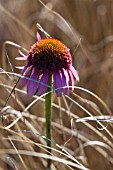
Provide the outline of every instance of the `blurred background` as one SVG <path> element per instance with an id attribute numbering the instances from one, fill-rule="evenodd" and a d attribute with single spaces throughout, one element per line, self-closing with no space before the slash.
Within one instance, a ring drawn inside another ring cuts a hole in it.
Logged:
<path id="1" fill-rule="evenodd" d="M 46 36 L 37 28 L 36 24 L 39 23 L 44 29 L 48 33 L 53 37 L 60 40 L 69 48 L 70 48 L 73 59 L 73 64 L 78 71 L 80 78 L 80 82 L 76 85 L 91 91 L 103 100 L 111 110 L 110 114 L 112 114 L 113 107 L 113 0 L 45 0 L 41 1 L 46 5 L 46 7 L 38 0 L 0 0 L 0 60 L 1 58 L 0 67 L 7 71 L 12 72 L 8 59 L 3 54 L 4 41 L 11 41 L 29 50 L 32 45 L 37 41 L 36 36 L 38 30 L 42 38 Z M 76 132 L 90 141 L 100 141 L 110 147 L 109 149 L 104 146 L 99 146 L 93 148 L 89 146 L 84 149 L 80 149 L 87 140 L 85 141 L 75 135 L 72 138 L 66 146 L 67 148 L 74 156 L 79 158 L 82 164 L 83 164 L 92 170 L 113 170 L 113 159 L 112 161 L 113 153 L 113 129 L 112 124 L 107 127 L 111 135 L 105 131 L 99 131 L 96 125 L 96 122 L 89 122 L 86 126 L 81 123 L 75 123 L 74 132 Z M 38 169 L 45 169 L 45 161 L 41 158 L 35 158 L 31 156 L 22 156 L 22 159 L 16 155 L 11 155 L 5 152 L 1 157 L 0 164 L 0 169 L 8 170 L 13 169 L 37 169 L 37 163 L 38 165 Z M 81 91 L 75 90 L 76 95 L 83 97 L 81 101 L 77 96 L 70 96 L 75 100 L 76 100 L 92 112 L 93 115 L 97 116 L 99 114 L 92 110 L 98 106 L 98 109 L 101 114 L 110 115 L 99 102 L 91 96 Z M 68 120 L 65 119 L 65 113 L 62 113 L 62 119 L 64 131 L 53 125 L 53 139 L 62 146 L 71 137 L 71 133 L 66 132 L 65 128 L 71 129 L 71 118 Z M 16 66 L 21 66 L 23 63 L 14 59 L 19 56 L 18 49 L 11 45 L 7 45 L 5 48 L 7 52 L 7 55 L 12 65 L 14 72 L 19 73 L 20 71 L 14 67 Z M 14 80 L 7 79 L 5 75 L 1 75 L 0 81 L 2 85 L 0 88 L 0 98 L 1 102 L 0 107 L 2 108 L 10 91 L 7 91 L 3 84 L 13 86 Z M 17 140 L 17 134 L 3 132 L 1 127 L 1 148 L 8 149 L 14 147 L 9 139 L 4 139 L 5 137 L 12 136 Z M 38 117 L 44 117 L 44 105 L 42 101 L 39 101 L 37 105 L 33 106 L 30 111 L 30 114 L 36 115 Z M 30 121 L 34 128 L 44 135 L 44 128 L 43 121 L 33 119 L 28 116 L 28 121 Z M 38 152 L 42 152 L 42 150 L 31 144 L 24 146 L 18 141 L 15 145 L 17 149 L 30 149 Z M 33 100 L 24 94 L 17 93 L 18 100 L 25 106 Z M 23 107 L 19 107 L 19 105 L 15 98 L 12 97 L 9 101 L 9 105 L 16 110 L 23 111 Z M 82 117 L 89 116 L 82 111 L 75 105 L 70 110 L 76 115 Z M 53 109 L 52 121 L 57 123 L 61 122 L 59 116 L 59 109 Z M 26 120 L 25 122 L 21 120 L 16 126 L 17 129 L 29 129 L 28 124 L 26 128 Z M 55 162 L 53 169 L 58 169 L 67 170 L 70 168 Z M 43 142 L 31 134 L 27 134 L 27 137 L 36 142 Z M 14 114 L 13 117 L 9 114 L 5 123 L 7 124 L 16 118 Z M 25 139 L 26 134 L 21 133 L 21 138 Z M 54 102 L 57 103 L 56 97 L 54 95 Z M 61 105 L 65 108 L 63 100 Z M 94 129 L 92 129 L 87 125 L 91 125 Z M 89 106 L 91 101 L 92 101 L 91 107 Z M 40 123 L 37 125 L 37 120 Z M 5 161 L 6 157 L 8 161 Z M 37 113 L 37 108 L 39 109 Z M 34 162 L 34 165 L 31 163 Z M 18 85 L 19 89 L 20 85 Z"/>

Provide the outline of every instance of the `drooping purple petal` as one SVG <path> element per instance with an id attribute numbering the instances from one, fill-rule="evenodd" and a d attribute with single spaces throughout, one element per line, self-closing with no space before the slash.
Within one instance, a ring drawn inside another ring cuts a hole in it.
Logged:
<path id="1" fill-rule="evenodd" d="M 78 73 L 72 65 L 71 64 L 70 70 L 71 70 L 73 74 L 76 79 L 76 81 L 80 82 L 79 81 L 79 78 Z"/>
<path id="2" fill-rule="evenodd" d="M 26 64 L 21 72 L 21 75 L 23 75 L 23 74 L 29 66 L 28 63 L 27 66 Z"/>
<path id="3" fill-rule="evenodd" d="M 73 86 L 75 86 L 74 85 L 74 79 L 71 71 L 69 70 L 68 69 L 68 73 L 70 81 L 70 85 Z M 72 90 L 73 90 L 73 87 L 72 86 Z"/>
<path id="4" fill-rule="evenodd" d="M 22 87 L 26 85 L 26 84 L 29 80 L 25 78 L 23 78 L 22 81 L 21 86 L 22 84 Z M 25 75 L 25 77 L 30 77 L 30 76 L 32 72 L 32 67 Z"/>
<path id="5" fill-rule="evenodd" d="M 39 96 L 45 93 L 46 92 L 48 87 L 47 87 L 49 80 L 49 76 L 48 71 L 45 71 L 45 72 L 42 77 L 39 84 L 38 89 L 38 94 Z"/>
<path id="6" fill-rule="evenodd" d="M 37 31 L 37 40 L 40 41 L 41 39 L 41 37 L 39 33 Z"/>
<path id="7" fill-rule="evenodd" d="M 68 72 L 64 69 L 62 69 L 62 78 L 63 86 L 67 86 L 65 89 L 66 94 L 69 95 L 69 88 L 68 85 L 69 87 L 68 81 L 69 83 L 69 79 Z"/>
<path id="8" fill-rule="evenodd" d="M 38 87 L 38 82 L 35 82 L 33 80 L 37 80 L 38 80 L 39 76 L 40 73 L 38 69 L 35 69 L 31 77 L 31 79 L 34 79 L 32 80 L 29 80 L 28 83 L 27 89 L 27 93 L 29 96 L 33 96 L 35 94 Z"/>
<path id="9" fill-rule="evenodd" d="M 59 87 L 63 87 L 61 74 L 60 71 L 56 71 L 54 74 L 54 89 L 61 88 L 57 90 L 56 91 L 57 96 L 61 97 L 59 96 L 61 96 L 64 89 Z"/>
<path id="10" fill-rule="evenodd" d="M 19 60 L 27 60 L 28 57 L 26 56 L 22 57 L 17 57 L 14 59 Z"/>

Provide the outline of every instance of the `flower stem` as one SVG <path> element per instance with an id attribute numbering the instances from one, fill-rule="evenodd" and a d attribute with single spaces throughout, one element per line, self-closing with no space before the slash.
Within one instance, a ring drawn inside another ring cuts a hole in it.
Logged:
<path id="1" fill-rule="evenodd" d="M 51 147 L 51 141 L 50 143 L 51 137 L 51 93 L 50 90 L 51 92 L 51 88 L 49 86 L 47 92 L 50 92 L 50 93 L 48 93 L 45 97 L 45 111 L 46 125 L 46 138 L 50 139 L 48 140 L 47 141 L 47 147 Z M 51 160 L 49 159 L 47 159 L 47 170 L 51 170 Z M 49 85 L 52 86 L 52 76 L 51 76 L 49 81 Z M 47 148 L 48 154 L 49 155 L 51 155 L 51 148 Z"/>

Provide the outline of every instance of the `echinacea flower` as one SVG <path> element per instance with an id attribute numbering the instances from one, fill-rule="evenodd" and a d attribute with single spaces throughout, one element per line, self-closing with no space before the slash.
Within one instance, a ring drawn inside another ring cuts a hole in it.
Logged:
<path id="1" fill-rule="evenodd" d="M 41 39 L 39 34 L 37 34 L 37 38 L 38 40 L 31 48 L 27 56 L 18 57 L 17 59 L 20 60 L 27 60 L 27 64 L 24 67 L 21 73 L 23 75 L 30 78 L 29 80 L 25 78 L 21 81 L 23 86 L 27 85 L 27 94 L 31 96 L 32 96 L 37 92 L 39 96 L 43 94 L 47 91 L 50 76 L 53 76 L 53 88 L 56 92 L 57 96 L 61 96 L 63 92 L 64 93 L 69 96 L 70 90 L 69 86 L 74 86 L 74 76 L 77 82 L 78 80 L 79 82 L 79 77 L 77 72 L 73 66 L 72 65 L 72 59 L 69 48 L 68 48 L 60 41 L 56 39 L 52 38 L 47 38 Z"/>

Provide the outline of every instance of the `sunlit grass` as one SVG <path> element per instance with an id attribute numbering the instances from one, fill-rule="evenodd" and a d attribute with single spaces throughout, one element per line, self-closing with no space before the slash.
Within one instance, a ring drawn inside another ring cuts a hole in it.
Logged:
<path id="1" fill-rule="evenodd" d="M 33 170 L 37 169 L 40 170 L 46 169 L 46 161 L 48 158 L 52 160 L 52 170 L 84 169 L 99 170 L 113 169 L 113 132 L 112 134 L 113 128 L 112 102 L 113 94 L 112 90 L 113 84 L 113 77 L 112 79 L 113 67 L 112 49 L 113 40 L 112 33 L 113 35 L 112 21 L 113 15 L 112 11 L 113 3 L 109 3 L 105 0 L 101 2 L 85 0 L 84 2 L 76 0 L 70 3 L 70 0 L 54 1 L 38 1 L 34 0 L 31 5 L 31 0 L 17 1 L 13 0 L 9 1 L 2 1 L 0 5 L 1 22 L 0 27 L 1 52 L 0 85 L 0 102 L 1 118 L 0 129 L 1 133 L 0 152 L 0 169 Z M 50 35 L 52 37 L 56 37 L 62 41 L 71 49 L 71 53 L 73 56 L 73 63 L 76 67 L 79 73 L 80 78 L 80 82 L 74 86 L 74 90 L 69 96 L 63 95 L 61 99 L 57 99 L 55 92 L 51 90 L 53 100 L 52 105 L 52 119 L 51 125 L 52 133 L 51 146 L 52 154 L 50 157 L 47 153 L 46 139 L 45 130 L 44 106 L 46 93 L 39 97 L 35 95 L 32 97 L 27 96 L 25 89 L 21 88 L 21 79 L 26 77 L 20 75 L 20 71 L 16 67 L 21 67 L 21 63 L 15 58 L 19 55 L 18 50 L 19 50 L 26 55 L 27 51 L 30 47 L 36 41 L 35 36 L 37 31 L 41 32 L 41 37 Z M 15 85 L 15 84 L 20 77 L 20 81 Z M 13 93 L 11 94 L 12 89 L 13 89 Z"/>

